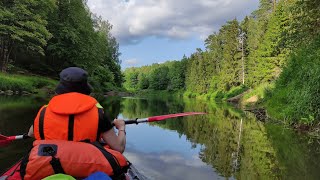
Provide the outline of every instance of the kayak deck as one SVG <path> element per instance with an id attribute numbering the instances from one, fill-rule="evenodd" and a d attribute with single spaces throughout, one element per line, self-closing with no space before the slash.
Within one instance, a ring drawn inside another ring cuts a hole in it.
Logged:
<path id="1" fill-rule="evenodd" d="M 5 172 L 0 176 L 0 180 L 22 180 L 21 176 L 20 175 L 20 168 L 21 160 L 19 161 L 11 167 Z M 140 174 L 135 167 L 131 164 L 127 172 L 128 173 L 125 173 L 126 180 L 146 180 L 147 178 Z"/>
<path id="2" fill-rule="evenodd" d="M 5 172 L 2 175 L 1 173 L 0 180 L 18 180 L 22 179 L 20 175 L 20 169 L 21 159 L 20 161 L 11 167 Z"/>

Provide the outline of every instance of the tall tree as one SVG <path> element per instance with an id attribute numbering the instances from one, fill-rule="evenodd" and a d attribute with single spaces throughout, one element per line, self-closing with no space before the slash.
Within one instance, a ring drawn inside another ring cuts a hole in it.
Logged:
<path id="1" fill-rule="evenodd" d="M 277 5 L 275 10 L 270 17 L 267 27 L 267 29 L 263 37 L 263 41 L 260 44 L 256 52 L 256 58 L 252 61 L 255 61 L 255 66 L 252 66 L 252 76 L 254 77 L 253 82 L 254 86 L 264 82 L 269 82 L 277 79 L 281 72 L 281 70 L 285 64 L 285 60 L 289 53 L 290 52 L 283 42 L 285 41 L 283 36 L 286 28 L 287 30 L 289 25 L 288 21 L 290 2 L 288 1 L 280 1 Z"/>
<path id="2" fill-rule="evenodd" d="M 185 66 L 183 61 L 173 61 L 172 65 L 170 66 L 169 67 L 168 77 L 170 81 L 169 82 L 168 89 L 173 90 L 175 90 L 184 89 L 185 85 Z"/>
<path id="3" fill-rule="evenodd" d="M 248 79 L 247 83 L 249 86 L 256 85 L 257 85 L 257 77 L 255 76 L 259 76 L 259 72 L 255 69 L 258 65 L 257 58 L 259 58 L 257 51 L 260 46 L 262 42 L 267 29 L 271 14 L 272 14 L 274 6 L 274 2 L 271 0 L 260 0 L 260 5 L 258 9 L 259 10 L 254 11 L 249 19 L 248 24 L 248 36 L 247 41 L 248 45 L 247 50 L 248 48 L 249 54 L 247 60 L 247 75 Z"/>
<path id="4" fill-rule="evenodd" d="M 98 58 L 102 60 L 99 62 L 99 66 L 105 67 L 105 71 L 110 71 L 112 74 L 112 80 L 105 79 L 101 79 L 101 81 L 111 81 L 115 86 L 120 87 L 122 86 L 123 80 L 123 76 L 121 72 L 121 69 L 119 57 L 121 53 L 119 51 L 119 45 L 116 40 L 115 37 L 112 36 L 111 32 L 112 26 L 109 22 L 104 20 L 100 17 L 93 16 L 94 26 L 98 34 L 98 41 L 96 41 L 101 43 L 95 43 L 96 46 L 94 50 L 96 50 L 96 57 L 99 53 L 101 55 L 95 58 Z"/>
<path id="5" fill-rule="evenodd" d="M 72 65 L 76 65 L 82 67 L 91 69 L 95 65 L 102 59 L 95 58 L 96 55 L 93 50 L 95 48 L 94 43 L 95 45 L 95 33 L 93 27 L 93 23 L 91 19 L 90 14 L 86 9 L 84 4 L 83 4 L 82 0 L 58 0 L 57 2 L 58 6 L 57 10 L 50 14 L 49 29 L 52 34 L 53 34 L 53 38 L 48 42 L 47 53 L 48 58 L 52 58 L 58 69 Z"/>
<path id="6" fill-rule="evenodd" d="M 44 51 L 43 47 L 46 45 L 48 40 L 52 37 L 50 33 L 46 28 L 47 24 L 47 15 L 50 11 L 54 9 L 55 5 L 53 0 L 2 0 L 0 3 L 0 68 L 2 72 L 5 72 L 10 61 L 10 57 L 11 53 L 14 48 L 25 48 L 29 51 L 32 51 L 44 55 Z"/>
<path id="7" fill-rule="evenodd" d="M 240 84 L 240 68 L 241 70 L 239 47 L 239 43 L 238 39 L 240 31 L 240 27 L 238 21 L 235 19 L 231 21 L 228 21 L 226 25 L 223 25 L 219 32 L 221 36 L 222 40 L 222 45 L 223 53 L 221 65 L 221 71 L 219 74 L 219 85 L 218 85 L 221 90 L 226 90 L 228 91 L 232 86 L 236 86 Z"/>
<path id="8" fill-rule="evenodd" d="M 320 33 L 320 4 L 318 0 L 285 0 L 287 7 L 290 2 L 290 4 L 289 15 L 289 23 L 288 21 L 289 28 L 285 29 L 285 36 L 286 34 L 285 43 L 290 49 L 294 49 L 298 48 L 302 45 L 312 43 L 315 37 L 317 37 Z"/>

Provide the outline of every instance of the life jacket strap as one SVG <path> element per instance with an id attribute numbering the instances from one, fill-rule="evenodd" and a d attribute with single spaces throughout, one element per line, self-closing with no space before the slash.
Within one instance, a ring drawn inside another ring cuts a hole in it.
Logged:
<path id="1" fill-rule="evenodd" d="M 68 141 L 73 141 L 74 137 L 74 119 L 75 115 L 74 114 L 70 114 L 72 115 L 69 115 L 68 128 Z"/>
<path id="2" fill-rule="evenodd" d="M 45 107 L 41 110 L 39 118 L 39 131 L 40 139 L 43 140 L 45 139 L 44 130 L 44 120 L 46 109 L 46 107 Z M 68 128 L 68 139 L 69 141 L 73 141 L 74 135 L 74 120 L 75 116 L 76 115 L 73 114 L 69 115 Z"/>
<path id="3" fill-rule="evenodd" d="M 58 173 L 62 174 L 65 174 L 64 170 L 59 159 L 60 158 L 57 158 L 53 156 L 52 155 L 52 160 L 50 162 L 51 165 L 55 173 L 56 174 L 60 174 Z"/>
<path id="4" fill-rule="evenodd" d="M 101 122 L 104 122 L 104 112 L 103 108 L 98 108 L 98 127 L 97 132 L 96 141 L 99 141 L 101 137 L 101 133 L 103 133 L 99 130 L 99 126 Z"/>
<path id="5" fill-rule="evenodd" d="M 57 154 L 58 146 L 55 144 L 42 144 L 39 146 L 38 155 L 41 156 L 51 156 L 52 158 L 50 162 L 51 165 L 53 169 L 55 174 L 59 174 L 60 173 L 65 174 L 64 170 L 58 157 L 57 159 L 55 156 Z"/>
<path id="6" fill-rule="evenodd" d="M 92 142 L 91 144 L 98 148 L 102 153 L 108 161 L 110 164 L 113 170 L 114 174 L 113 176 L 115 176 L 115 177 L 120 175 L 123 174 L 123 171 L 120 166 L 119 163 L 114 156 L 103 147 L 99 142 L 95 141 L 96 142 Z"/>
<path id="7" fill-rule="evenodd" d="M 44 140 L 45 139 L 44 132 L 44 118 L 46 110 L 46 107 L 45 107 L 41 110 L 39 118 L 39 133 L 41 140 Z"/>

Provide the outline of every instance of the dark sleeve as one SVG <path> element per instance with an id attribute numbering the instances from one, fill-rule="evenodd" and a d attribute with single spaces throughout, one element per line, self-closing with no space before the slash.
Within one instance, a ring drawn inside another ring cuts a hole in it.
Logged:
<path id="1" fill-rule="evenodd" d="M 111 125 L 111 120 L 107 114 L 108 113 L 104 113 L 103 109 L 99 108 L 99 119 L 98 130 L 99 134 L 100 134 L 109 130 L 113 128 L 112 123 Z"/>

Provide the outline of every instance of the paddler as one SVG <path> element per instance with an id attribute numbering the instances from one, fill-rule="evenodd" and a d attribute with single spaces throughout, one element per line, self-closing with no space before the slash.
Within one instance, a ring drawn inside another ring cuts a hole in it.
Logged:
<path id="1" fill-rule="evenodd" d="M 116 134 L 110 121 L 104 113 L 103 108 L 94 97 L 89 96 L 92 90 L 91 86 L 88 82 L 88 73 L 83 69 L 76 67 L 70 67 L 61 71 L 60 76 L 60 81 L 55 90 L 56 95 L 49 101 L 48 105 L 44 105 L 39 111 L 34 121 L 34 124 L 30 127 L 28 135 L 35 138 L 37 140 L 57 140 L 80 141 L 88 141 L 93 142 L 102 138 L 104 142 L 108 144 L 110 148 L 123 153 L 125 149 L 126 141 L 125 120 L 117 119 L 113 120 L 114 126 L 118 129 L 118 133 Z"/>

